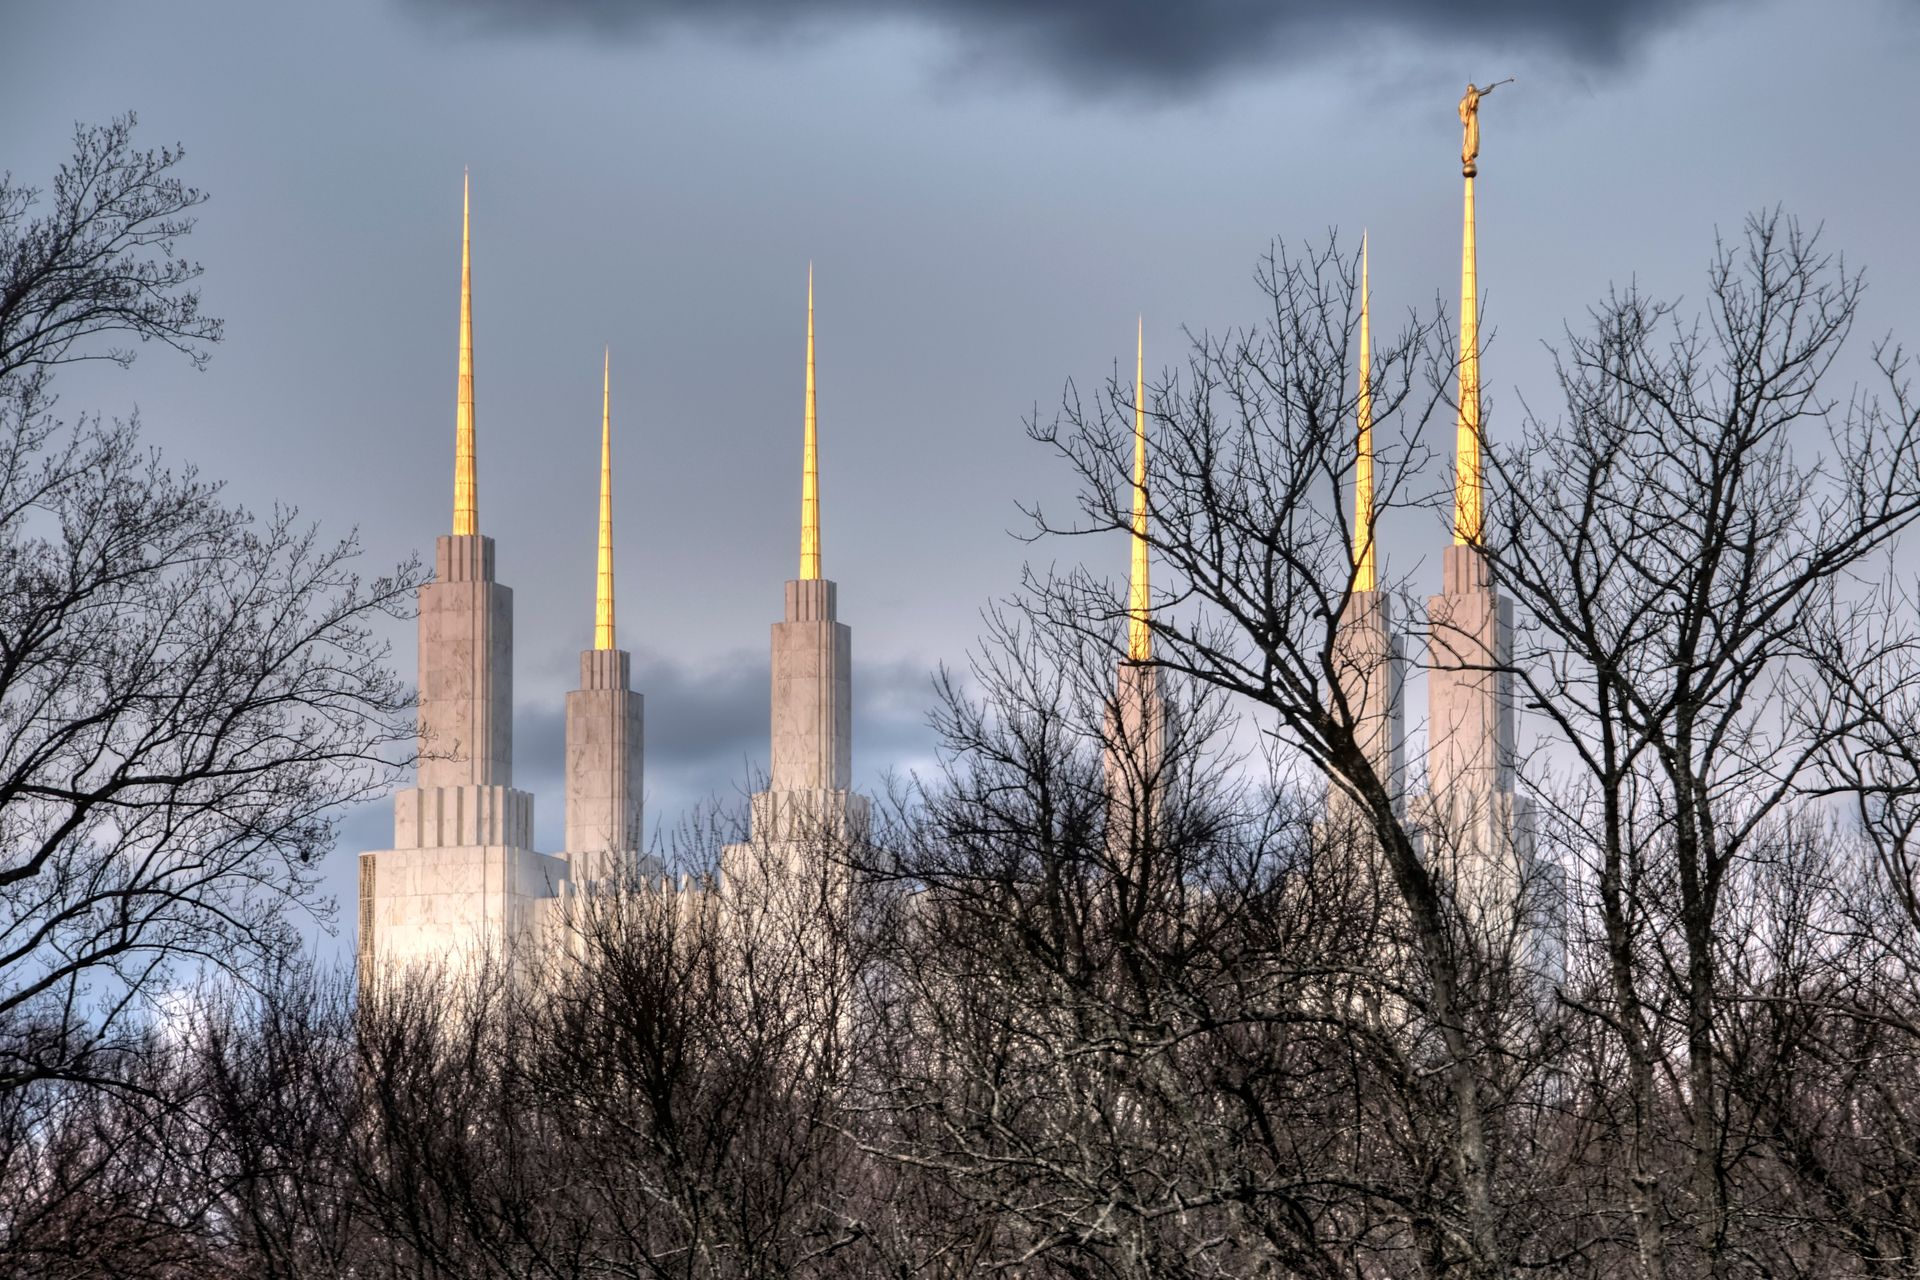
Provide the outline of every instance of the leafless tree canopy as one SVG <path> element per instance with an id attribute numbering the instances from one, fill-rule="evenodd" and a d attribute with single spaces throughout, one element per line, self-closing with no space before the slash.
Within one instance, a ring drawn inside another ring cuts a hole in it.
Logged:
<path id="1" fill-rule="evenodd" d="M 130 118 L 77 132 L 74 158 L 54 180 L 51 208 L 35 217 L 36 191 L 0 182 L 0 1095 L 48 1080 L 139 1092 L 141 1026 L 172 987 L 215 969 L 243 980 L 296 945 L 298 919 L 315 903 L 315 862 L 332 847 L 332 814 L 342 802 L 379 793 L 395 774 L 392 751 L 408 738 L 407 698 L 369 624 L 403 607 L 417 574 L 410 566 L 366 584 L 355 575 L 353 541 L 330 542 L 287 510 L 258 517 L 224 499 L 217 486 L 142 445 L 136 423 L 57 413 L 52 370 L 104 352 L 125 363 L 130 352 L 98 344 L 116 339 L 160 340 L 201 362 L 219 330 L 190 286 L 199 269 L 171 256 L 202 196 L 171 175 L 181 153 L 133 150 Z"/>
<path id="2" fill-rule="evenodd" d="M 192 212 L 206 197 L 171 173 L 184 156 L 180 148 L 136 151 L 131 140 L 136 117 L 131 112 L 104 126 L 77 126 L 72 159 L 55 174 L 50 192 L 18 184 L 11 174 L 0 175 L 0 377 L 45 369 L 74 360 L 107 359 L 126 366 L 134 358 L 130 348 L 87 343 L 87 339 L 103 335 L 166 343 L 203 368 L 221 333 L 221 321 L 202 313 L 196 281 L 201 266 L 175 255 L 179 242 L 193 230 Z"/>
<path id="3" fill-rule="evenodd" d="M 717 881 L 724 824 L 691 824 L 662 852 L 696 879 L 580 900 L 550 949 L 489 958 L 475 971 L 330 978 L 289 957 L 284 926 L 329 838 L 330 806 L 386 784 L 406 705 L 364 623 L 412 587 L 411 571 L 362 586 L 338 547 L 282 517 L 242 519 L 209 484 L 144 452 L 131 427 L 53 417 L 48 370 L 116 332 L 201 351 L 215 337 L 170 246 L 199 197 L 168 177 L 178 154 L 132 152 L 123 125 L 84 132 L 47 221 L 2 187 L 4 455 L 0 460 L 0 1269 L 34 1276 L 1101 1277 L 1911 1276 L 1920 1273 L 1920 887 L 1920 626 L 1894 548 L 1920 511 L 1920 415 L 1901 348 L 1853 341 L 1862 282 L 1790 218 L 1766 213 L 1715 250 L 1699 315 L 1631 290 L 1605 299 L 1560 344 L 1557 406 L 1492 428 L 1490 570 L 1520 619 L 1512 666 L 1532 739 L 1522 772 L 1567 928 L 1565 977 L 1545 990 L 1516 940 L 1467 917 L 1446 869 L 1446 837 L 1376 769 L 1340 681 L 1339 623 L 1352 601 L 1355 263 L 1333 244 L 1271 253 L 1256 272 L 1265 314 L 1248 328 L 1193 335 L 1188 359 L 1149 388 L 1155 653 L 1166 749 L 1141 768 L 1116 769 L 1126 597 L 1099 573 L 1032 574 L 990 618 L 969 670 L 935 680 L 940 767 L 898 786 L 870 839 L 784 851 Z M 1373 397 L 1381 501 L 1420 516 L 1445 496 L 1422 440 L 1450 428 L 1448 318 L 1435 312 L 1376 345 Z M 1118 380 L 1029 427 L 1081 487 L 1072 513 L 1034 511 L 1036 537 L 1101 535 L 1104 560 L 1130 525 L 1132 387 Z M 1425 608 L 1406 576 L 1385 584 L 1416 642 Z M 79 247 L 101 276 L 83 289 L 47 267 Z"/>

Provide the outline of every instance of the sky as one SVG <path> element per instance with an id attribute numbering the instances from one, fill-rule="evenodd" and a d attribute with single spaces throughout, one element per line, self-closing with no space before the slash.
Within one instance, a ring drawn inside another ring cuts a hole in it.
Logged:
<path id="1" fill-rule="evenodd" d="M 1286 0 L 923 0 L 334 0 L 326 5 L 7 0 L 0 18 L 0 168 L 42 183 L 65 155 L 74 124 L 137 110 L 143 144 L 184 143 L 184 176 L 212 195 L 187 246 L 227 335 L 204 373 L 151 349 L 127 372 L 85 366 L 62 381 L 63 408 L 140 415 L 150 442 L 218 477 L 249 507 L 291 503 L 332 531 L 359 530 L 369 572 L 419 552 L 450 527 L 461 175 L 472 172 L 479 512 L 516 605 L 516 784 L 535 792 L 537 843 L 559 844 L 562 702 L 592 631 L 601 353 L 611 350 L 619 634 L 647 700 L 648 822 L 668 822 L 705 797 L 736 798 L 767 758 L 767 637 L 797 557 L 806 272 L 816 270 L 824 566 L 855 636 L 856 768 L 864 787 L 929 760 L 930 672 L 964 662 L 985 605 L 1015 588 L 1023 563 L 1084 562 L 1123 577 L 1125 542 L 1025 543 L 1019 502 L 1065 503 L 1070 480 L 1023 432 L 1025 417 L 1051 414 L 1069 378 L 1089 390 L 1130 357 L 1136 315 L 1144 317 L 1149 369 L 1179 360 L 1188 331 L 1216 331 L 1258 318 L 1253 264 L 1270 243 L 1369 233 L 1376 316 L 1457 296 L 1459 95 L 1464 84 L 1516 77 L 1483 105 L 1478 211 L 1489 435 L 1523 402 L 1551 413 L 1551 342 L 1615 283 L 1697 300 L 1716 237 L 1773 205 L 1825 227 L 1826 243 L 1869 272 L 1862 332 L 1901 331 L 1920 296 L 1913 131 L 1920 122 L 1920 8 L 1905 0 L 1734 3 L 1403 0 L 1335 5 Z M 391 841 L 389 804 L 347 813 L 327 883 L 347 901 L 357 851 Z M 1437 577 L 1441 529 L 1387 530 L 1386 569 Z M 400 627 L 395 658 L 410 669 L 413 635 Z"/>

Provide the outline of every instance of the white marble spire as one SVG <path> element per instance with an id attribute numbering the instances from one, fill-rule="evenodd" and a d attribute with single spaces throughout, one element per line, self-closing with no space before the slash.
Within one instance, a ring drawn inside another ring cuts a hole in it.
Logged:
<path id="1" fill-rule="evenodd" d="M 612 541 L 612 484 L 610 387 L 610 353 L 603 353 L 603 372 L 594 644 L 580 654 L 580 687 L 566 695 L 565 752 L 566 854 L 573 881 L 582 889 L 628 881 L 640 872 L 643 818 L 644 700 L 630 688 L 631 664 L 629 653 L 616 645 Z"/>

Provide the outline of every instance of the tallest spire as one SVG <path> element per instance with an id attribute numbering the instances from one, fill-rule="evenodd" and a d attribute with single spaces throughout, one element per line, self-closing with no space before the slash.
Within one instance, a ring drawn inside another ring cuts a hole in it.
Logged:
<path id="1" fill-rule="evenodd" d="M 1480 394 L 1476 252 L 1475 183 L 1479 145 L 1478 109 L 1482 98 L 1507 80 L 1482 88 L 1469 83 L 1457 110 L 1463 127 L 1462 166 L 1464 185 L 1463 228 L 1454 540 L 1457 545 L 1481 546 L 1484 530 L 1482 470 L 1484 454 Z"/>
<path id="2" fill-rule="evenodd" d="M 813 580 L 821 577 L 819 508 L 817 467 L 817 425 L 814 326 L 813 271 L 809 262 L 808 275 L 803 466 L 802 523 L 799 579 Z"/>
<path id="3" fill-rule="evenodd" d="M 475 459 L 470 240 L 470 177 L 463 175 L 463 221 L 456 429 L 456 464 L 454 486 L 453 534 L 458 536 L 478 533 Z"/>
<path id="4" fill-rule="evenodd" d="M 1464 178 L 1463 240 L 1461 274 L 1461 297 L 1454 535 L 1455 544 L 1478 546 L 1482 542 L 1483 524 L 1481 469 L 1481 409 L 1479 389 L 1479 369 L 1474 172 L 1470 167 Z"/>

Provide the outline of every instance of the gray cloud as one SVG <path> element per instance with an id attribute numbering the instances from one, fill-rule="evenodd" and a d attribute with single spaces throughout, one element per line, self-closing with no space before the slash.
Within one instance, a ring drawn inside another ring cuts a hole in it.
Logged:
<path id="1" fill-rule="evenodd" d="M 640 653 L 634 659 L 633 686 L 645 696 L 646 767 L 650 828 L 661 821 L 670 825 L 681 812 L 710 798 L 726 803 L 741 797 L 767 766 L 770 690 L 766 656 L 746 653 L 708 667 L 696 667 L 654 654 Z M 935 745 L 925 717 L 933 699 L 929 669 L 909 662 L 855 664 L 855 740 L 857 783 L 867 785 L 882 771 L 929 757 Z M 564 748 L 564 702 L 559 699 L 520 707 L 515 718 L 515 783 L 540 795 L 536 808 L 542 847 L 558 847 Z"/>
<path id="2" fill-rule="evenodd" d="M 554 33 L 604 40 L 646 40 L 688 29 L 761 40 L 818 34 L 887 22 L 935 30 L 952 41 L 962 59 L 1040 74 L 1077 92 L 1191 95 L 1240 72 L 1288 64 L 1361 40 L 1399 35 L 1423 40 L 1450 39 L 1473 51 L 1537 50 L 1588 66 L 1615 65 L 1647 37 L 1719 0 L 1376 0 L 1341 5 L 1318 0 L 929 0 L 908 4 L 893 0 L 398 0 L 403 7 L 428 20 L 487 34 Z"/>

